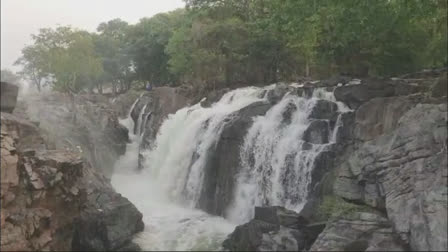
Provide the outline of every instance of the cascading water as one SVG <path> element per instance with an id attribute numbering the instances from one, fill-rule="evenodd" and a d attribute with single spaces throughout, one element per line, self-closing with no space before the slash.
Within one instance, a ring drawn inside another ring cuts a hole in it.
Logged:
<path id="1" fill-rule="evenodd" d="M 190 207 L 194 207 L 198 200 L 201 192 L 204 172 L 203 169 L 206 162 L 209 149 L 218 140 L 225 123 L 225 119 L 234 112 L 252 103 L 263 100 L 262 93 L 262 89 L 251 87 L 232 91 L 224 95 L 221 100 L 208 108 L 204 108 L 199 104 L 179 110 L 176 114 L 172 115 L 162 124 L 155 142 L 156 147 L 145 154 L 145 169 L 148 169 L 151 175 L 170 198 L 182 201 Z"/>
<path id="2" fill-rule="evenodd" d="M 312 98 L 304 98 L 287 94 L 263 116 L 255 117 L 253 125 L 249 129 L 240 150 L 241 167 L 237 178 L 233 203 L 228 209 L 226 219 L 212 216 L 194 208 L 197 204 L 201 193 L 208 153 L 219 140 L 223 128 L 236 111 L 256 102 L 267 101 L 267 91 L 274 89 L 275 84 L 264 88 L 251 87 L 234 90 L 227 93 L 217 102 L 206 108 L 198 104 L 184 108 L 169 116 L 161 125 L 152 148 L 143 152 L 144 157 L 143 170 L 136 172 L 141 135 L 144 135 L 145 125 L 150 115 L 144 116 L 145 106 L 140 113 L 136 132 L 130 136 L 131 140 L 125 155 L 120 158 L 116 165 L 112 183 L 116 189 L 130 199 L 144 215 L 145 229 L 135 240 L 146 250 L 217 250 L 228 233 L 232 232 L 236 224 L 249 220 L 253 214 L 253 206 L 266 205 L 282 205 L 298 211 L 306 200 L 311 169 L 315 158 L 327 144 L 305 144 L 302 137 L 310 122 L 309 115 L 318 99 L 335 100 L 331 93 L 320 90 L 315 91 Z M 121 121 L 129 129 L 135 129 L 130 117 Z M 334 141 L 337 129 L 341 124 L 338 118 L 330 137 Z M 346 109 L 342 104 L 338 104 L 339 112 Z"/>
<path id="3" fill-rule="evenodd" d="M 308 186 L 311 180 L 311 173 L 316 156 L 328 145 L 334 143 L 337 129 L 341 125 L 339 116 L 335 127 L 330 132 L 330 143 L 318 144 L 308 144 L 303 139 L 303 135 L 311 122 L 310 115 L 318 99 L 323 99 L 336 102 L 332 94 L 321 89 L 316 89 L 310 99 L 287 94 L 282 100 L 268 111 L 265 116 L 257 117 L 246 135 L 243 145 L 240 150 L 241 170 L 237 180 L 234 196 L 234 201 L 227 211 L 226 217 L 239 224 L 252 219 L 255 206 L 278 205 L 299 212 L 306 201 L 308 193 Z M 348 109 L 340 102 L 337 110 L 344 111 Z"/>

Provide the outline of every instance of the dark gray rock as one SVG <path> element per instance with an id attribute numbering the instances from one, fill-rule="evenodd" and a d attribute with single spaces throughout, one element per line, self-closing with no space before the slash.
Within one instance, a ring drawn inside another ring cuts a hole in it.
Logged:
<path id="1" fill-rule="evenodd" d="M 313 107 L 309 117 L 313 119 L 314 119 L 335 120 L 337 115 L 336 114 L 338 110 L 337 105 L 336 103 L 326 100 L 317 100 L 315 106 Z"/>
<path id="2" fill-rule="evenodd" d="M 240 110 L 229 116 L 229 120 L 225 126 L 217 143 L 209 153 L 207 161 L 204 170 L 204 182 L 200 198 L 197 206 L 209 213 L 219 215 L 223 215 L 225 209 L 230 202 L 233 195 L 234 179 L 235 174 L 237 174 L 240 161 L 239 156 L 240 145 L 243 143 L 244 137 L 249 127 L 252 125 L 254 116 L 264 115 L 272 105 L 265 102 L 256 102 Z"/>
<path id="3" fill-rule="evenodd" d="M 389 97 L 395 95 L 395 90 L 393 85 L 383 80 L 363 80 L 363 84 L 353 85 L 349 85 L 337 87 L 334 92 L 335 98 L 339 101 L 343 102 L 348 105 L 351 109 L 355 109 L 359 107 L 363 103 L 373 98 L 378 97 Z"/>
<path id="4" fill-rule="evenodd" d="M 340 125 L 336 125 L 337 129 L 335 140 L 339 145 L 345 146 L 350 144 L 353 140 L 353 132 L 355 120 L 355 113 L 351 111 L 348 112 L 340 113 L 339 124 Z"/>
<path id="5" fill-rule="evenodd" d="M 12 113 L 16 105 L 18 93 L 18 88 L 17 86 L 7 82 L 6 82 L 1 81 L 1 103 L 0 108 L 1 106 L 1 112 L 3 112 Z"/>
<path id="6" fill-rule="evenodd" d="M 90 251 L 119 250 L 123 248 L 137 248 L 136 244 L 132 244 L 132 239 L 134 234 L 143 230 L 144 226 L 142 219 L 142 215 L 127 199 L 115 194 L 99 193 L 97 196 L 97 201 L 95 205 L 90 206 L 85 210 L 81 214 L 74 222 L 74 234 L 72 242 L 72 246 L 73 250 Z"/>
<path id="7" fill-rule="evenodd" d="M 330 135 L 329 122 L 326 120 L 315 120 L 310 123 L 310 124 L 304 133 L 303 138 L 304 141 L 315 144 L 324 144 L 329 142 L 329 133 Z"/>
<path id="8" fill-rule="evenodd" d="M 403 243 L 408 244 L 412 250 L 444 250 L 448 249 L 446 217 L 447 213 L 447 127 L 447 109 L 446 104 L 419 104 L 404 113 L 401 117 L 397 116 L 389 131 L 377 136 L 372 140 L 360 144 L 347 158 L 338 169 L 338 175 L 335 181 L 334 188 L 336 194 L 350 200 L 369 205 L 386 212 L 388 217 Z"/>
<path id="9" fill-rule="evenodd" d="M 287 227 L 293 228 L 297 228 L 300 226 L 304 226 L 308 224 L 308 221 L 304 218 L 300 216 L 295 212 L 278 206 L 268 206 L 266 207 L 255 207 L 254 219 L 266 222 L 277 225 L 281 225 Z"/>
<path id="10" fill-rule="evenodd" d="M 256 207 L 254 219 L 245 224 L 236 227 L 235 231 L 229 235 L 223 243 L 223 248 L 232 251 L 300 251 L 309 249 L 312 244 L 315 240 L 320 232 L 324 229 L 325 224 L 321 223 L 313 223 L 308 225 L 308 220 L 295 212 L 286 209 L 282 207 L 275 206 L 271 207 Z"/>
<path id="11" fill-rule="evenodd" d="M 284 84 L 277 84 L 274 89 L 270 90 L 269 89 L 266 97 L 271 104 L 275 104 L 279 102 L 282 98 L 288 91 L 288 86 Z"/>
<path id="12" fill-rule="evenodd" d="M 354 129 L 354 135 L 356 139 L 366 141 L 374 139 L 383 134 L 388 133 L 395 129 L 398 123 L 398 119 L 413 106 L 412 102 L 408 99 L 403 97 L 391 97 L 387 98 L 375 98 L 365 103 L 359 107 L 356 112 L 356 117 L 355 119 L 356 123 Z"/>

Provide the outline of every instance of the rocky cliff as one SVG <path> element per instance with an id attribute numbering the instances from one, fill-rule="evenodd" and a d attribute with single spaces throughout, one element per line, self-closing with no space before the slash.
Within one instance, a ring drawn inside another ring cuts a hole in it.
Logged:
<path id="1" fill-rule="evenodd" d="M 345 250 L 369 251 L 374 250 L 447 250 L 447 113 L 446 70 L 425 72 L 391 79 L 379 79 L 323 81 L 304 83 L 293 89 L 299 95 L 305 95 L 317 87 L 333 90 L 336 99 L 348 105 L 352 110 L 342 114 L 336 143 L 315 160 L 311 190 L 306 204 L 300 213 L 289 213 L 288 218 L 295 221 L 285 223 L 272 221 L 285 213 L 271 210 L 256 209 L 253 221 L 237 227 L 224 243 L 224 248 L 228 250 L 310 250 L 314 251 Z M 246 127 L 236 126 L 237 130 L 221 136 L 221 141 L 233 141 L 219 148 L 236 148 Z M 310 123 L 307 143 L 324 141 L 326 127 L 320 127 L 318 123 Z M 229 169 L 227 165 L 237 168 L 238 156 L 232 155 L 234 159 L 227 157 L 225 162 L 213 162 L 213 170 Z M 325 105 L 325 109 L 316 111 L 317 117 L 327 114 L 334 118 L 329 107 Z M 237 125 L 248 117 L 235 121 Z M 264 212 L 262 219 L 258 213 Z M 283 93 L 280 89 L 275 92 Z"/>
<path id="2" fill-rule="evenodd" d="M 1 138 L 1 250 L 54 250 L 58 251 L 77 250 L 135 250 L 139 248 L 131 241 L 134 234 L 143 230 L 142 215 L 127 199 L 116 193 L 105 176 L 91 166 L 88 160 L 77 151 L 55 148 L 55 144 L 49 143 L 46 135 L 42 133 L 43 129 L 38 127 L 36 122 L 32 123 L 21 115 L 19 108 L 18 114 L 10 114 L 14 109 L 16 97 L 7 92 L 2 92 Z M 4 109 L 3 105 L 5 100 L 15 100 Z M 2 90 L 10 85 L 2 82 Z"/>

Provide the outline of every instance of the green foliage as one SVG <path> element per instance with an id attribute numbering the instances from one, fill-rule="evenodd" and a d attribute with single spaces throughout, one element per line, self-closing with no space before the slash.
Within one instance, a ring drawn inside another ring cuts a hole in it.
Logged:
<path id="1" fill-rule="evenodd" d="M 22 51 L 23 56 L 17 60 L 16 64 L 19 64 L 23 66 L 22 76 L 32 80 L 39 90 L 44 79 L 48 81 L 54 89 L 68 93 L 77 93 L 89 84 L 94 79 L 99 77 L 103 70 L 99 59 L 96 55 L 93 44 L 92 36 L 88 32 L 75 30 L 70 27 L 59 27 L 55 29 L 41 29 L 37 35 L 31 35 L 34 41 L 33 45 L 25 47 Z"/>
<path id="2" fill-rule="evenodd" d="M 369 207 L 364 205 L 359 205 L 348 202 L 337 196 L 332 195 L 328 195 L 323 197 L 322 201 L 317 210 L 316 217 L 320 220 L 326 220 L 334 217 L 343 216 L 349 216 L 357 212 L 370 212 L 373 210 Z"/>
<path id="3" fill-rule="evenodd" d="M 77 92 L 85 88 L 102 90 L 103 85 L 111 84 L 115 93 L 120 86 L 122 90 L 129 90 L 132 83 L 149 81 L 154 85 L 178 85 L 187 82 L 203 90 L 229 86 L 265 84 L 280 81 L 293 81 L 302 75 L 320 78 L 339 73 L 346 73 L 357 76 L 390 76 L 425 68 L 447 66 L 447 0 L 346 0 L 342 1 L 324 0 L 185 0 L 186 8 L 141 19 L 136 25 L 130 25 L 119 19 L 114 19 L 99 25 L 96 33 L 91 34 L 68 27 L 59 27 L 55 29 L 41 29 L 37 35 L 33 35 L 34 44 L 22 49 L 23 56 L 16 61 L 23 66 L 22 77 L 31 80 L 38 88 L 47 81 L 55 87 Z"/>

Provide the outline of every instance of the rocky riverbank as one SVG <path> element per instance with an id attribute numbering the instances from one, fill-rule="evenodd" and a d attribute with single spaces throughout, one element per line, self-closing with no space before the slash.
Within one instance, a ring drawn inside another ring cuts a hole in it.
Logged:
<path id="1" fill-rule="evenodd" d="M 344 114 L 337 143 L 323 159 L 316 158 L 315 173 L 320 174 L 312 183 L 313 190 L 309 197 L 308 202 L 300 213 L 289 213 L 287 223 L 277 221 L 274 226 L 270 220 L 279 218 L 279 211 L 263 210 L 267 215 L 260 219 L 259 213 L 263 209 L 255 209 L 255 218 L 247 224 L 237 227 L 224 243 L 224 248 L 231 251 L 248 250 L 309 250 L 313 251 L 346 250 L 368 251 L 375 250 L 397 250 L 401 251 L 444 250 L 448 249 L 447 238 L 447 90 L 446 70 L 439 72 L 425 72 L 388 80 L 359 80 L 351 83 L 341 80 L 336 81 L 333 88 L 326 83 L 318 82 L 313 84 L 334 90 L 336 99 L 346 104 L 353 110 Z M 312 87 L 305 84 L 298 89 L 301 93 Z"/>
<path id="2" fill-rule="evenodd" d="M 89 159 L 84 157 L 76 148 L 58 148 L 58 143 L 50 142 L 48 137 L 57 137 L 56 133 L 48 135 L 48 130 L 37 126 L 46 123 L 57 123 L 53 121 L 47 122 L 42 121 L 32 122 L 28 120 L 27 116 L 18 109 L 17 113 L 13 113 L 17 97 L 10 97 L 10 92 L 3 92 L 4 89 L 15 88 L 10 84 L 2 82 L 1 146 L 1 250 L 54 250 L 58 251 L 77 250 L 135 250 L 139 248 L 132 242 L 133 235 L 143 230 L 142 214 L 125 198 L 116 193 L 103 173 L 90 165 Z M 55 127 L 63 127 L 67 124 L 52 125 Z M 61 115 L 56 113 L 54 117 Z M 126 141 L 120 144 L 126 145 Z"/>

